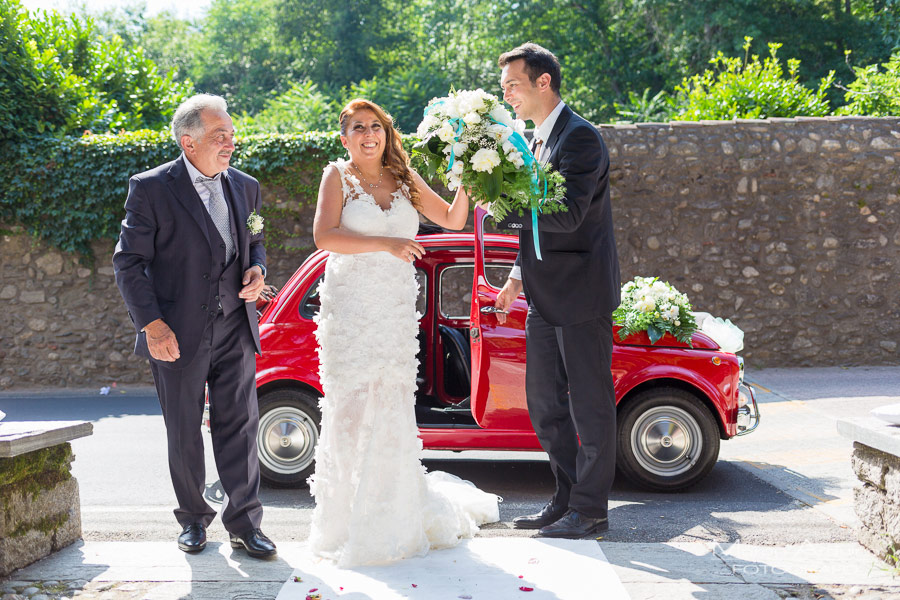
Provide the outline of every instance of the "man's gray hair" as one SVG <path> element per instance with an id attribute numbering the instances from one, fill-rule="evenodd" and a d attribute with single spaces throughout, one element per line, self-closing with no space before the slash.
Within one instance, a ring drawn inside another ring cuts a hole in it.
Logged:
<path id="1" fill-rule="evenodd" d="M 204 132 L 203 122 L 201 118 L 201 112 L 205 110 L 227 111 L 227 104 L 224 98 L 215 95 L 205 94 L 198 94 L 187 99 L 177 108 L 174 114 L 171 125 L 172 135 L 180 148 L 182 135 L 188 135 L 195 139 L 199 138 Z"/>

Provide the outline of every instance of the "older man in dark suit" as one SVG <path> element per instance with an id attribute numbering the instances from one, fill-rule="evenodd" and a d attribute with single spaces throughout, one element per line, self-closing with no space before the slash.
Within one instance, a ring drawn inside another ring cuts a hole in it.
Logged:
<path id="1" fill-rule="evenodd" d="M 523 289 L 530 306 L 526 321 L 526 393 L 530 418 L 556 478 L 556 493 L 540 512 L 513 520 L 518 528 L 539 528 L 542 536 L 576 538 L 608 529 L 608 497 L 614 475 L 615 459 L 616 410 L 611 368 L 612 338 L 612 312 L 620 302 L 620 280 L 609 193 L 609 156 L 598 130 L 564 104 L 559 93 L 562 72 L 554 54 L 530 42 L 500 56 L 499 62 L 504 98 L 521 118 L 535 122 L 533 149 L 538 160 L 551 166 L 565 177 L 567 212 L 540 215 L 537 219 L 542 260 L 538 258 L 532 235 L 531 215 L 508 218 L 503 225 L 522 231 L 516 266 L 497 298 L 496 306 L 505 312 Z"/>
<path id="2" fill-rule="evenodd" d="M 270 557 L 276 554 L 275 546 L 260 530 L 262 507 L 258 498 L 259 476 L 257 443 L 258 411 L 255 383 L 255 353 L 260 351 L 255 302 L 264 285 L 266 252 L 257 215 L 261 206 L 260 185 L 254 178 L 228 166 L 234 149 L 234 130 L 224 99 L 202 94 L 186 100 L 174 113 L 172 134 L 184 153 L 177 159 L 131 178 L 120 237 L 113 258 L 116 280 L 137 333 L 134 353 L 149 359 L 167 430 L 169 466 L 178 504 L 174 515 L 183 529 L 177 544 L 184 552 L 198 552 L 206 547 L 206 528 L 217 513 L 204 501 L 205 479 L 203 443 L 200 430 L 204 403 L 204 386 L 208 384 L 213 448 L 220 479 L 226 495 L 221 517 L 233 547 L 245 549 L 252 557 Z"/>

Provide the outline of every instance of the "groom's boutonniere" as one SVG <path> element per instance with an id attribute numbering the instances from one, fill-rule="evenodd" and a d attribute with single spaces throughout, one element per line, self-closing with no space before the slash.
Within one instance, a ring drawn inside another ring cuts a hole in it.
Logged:
<path id="1" fill-rule="evenodd" d="M 256 235 L 262 232 L 264 227 L 264 218 L 253 210 L 248 217 L 246 224 L 247 228 L 252 235 Z"/>

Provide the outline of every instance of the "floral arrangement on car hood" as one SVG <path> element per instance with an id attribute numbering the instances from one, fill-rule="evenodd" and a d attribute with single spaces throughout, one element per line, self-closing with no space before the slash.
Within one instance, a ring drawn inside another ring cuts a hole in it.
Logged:
<path id="1" fill-rule="evenodd" d="M 692 336 L 698 327 L 694 317 L 691 304 L 687 296 L 666 282 L 661 281 L 656 277 L 636 277 L 622 286 L 621 304 L 613 313 L 613 319 L 622 326 L 619 332 L 619 338 L 624 339 L 637 332 L 646 330 L 650 341 L 654 344 L 662 338 L 666 332 L 670 333 L 678 340 L 692 346 Z"/>
<path id="2" fill-rule="evenodd" d="M 472 199 L 488 205 L 492 216 L 499 221 L 514 210 L 520 215 L 531 210 L 537 254 L 541 256 L 537 239 L 537 215 L 541 212 L 551 213 L 568 209 L 561 201 L 565 194 L 564 179 L 561 174 L 540 164 L 535 158 L 523 136 L 525 123 L 515 120 L 497 97 L 480 89 L 453 91 L 446 97 L 432 99 L 424 111 L 424 117 L 417 129 L 418 142 L 413 147 L 412 156 L 423 163 L 429 177 L 437 176 L 453 191 L 463 184 Z"/>

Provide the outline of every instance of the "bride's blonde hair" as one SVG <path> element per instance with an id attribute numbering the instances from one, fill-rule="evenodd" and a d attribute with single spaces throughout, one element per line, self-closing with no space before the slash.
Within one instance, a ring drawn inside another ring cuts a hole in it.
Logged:
<path id="1" fill-rule="evenodd" d="M 402 183 L 406 185 L 409 190 L 410 201 L 417 209 L 421 209 L 418 190 L 409 165 L 409 158 L 402 145 L 400 132 L 394 127 L 392 118 L 381 107 L 369 100 L 357 98 L 349 101 L 340 114 L 339 119 L 341 136 L 346 136 L 349 120 L 359 110 L 367 109 L 373 112 L 381 123 L 386 135 L 386 145 L 382 158 L 382 164 Z"/>

